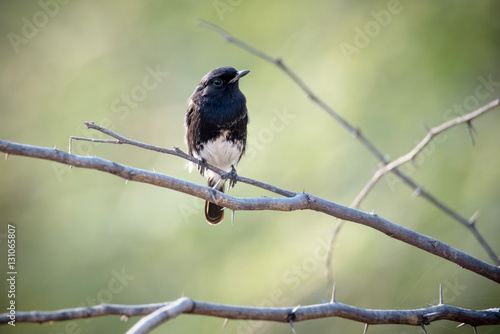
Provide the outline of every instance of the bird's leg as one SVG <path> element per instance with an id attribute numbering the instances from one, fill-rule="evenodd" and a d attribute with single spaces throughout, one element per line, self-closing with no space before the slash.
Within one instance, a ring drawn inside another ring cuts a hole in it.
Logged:
<path id="1" fill-rule="evenodd" d="M 207 168 L 207 163 L 205 159 L 203 158 L 199 160 L 198 159 L 197 169 L 199 170 L 201 175 L 204 176 L 204 174 Z"/>
<path id="2" fill-rule="evenodd" d="M 231 171 L 223 175 L 222 176 L 223 179 L 229 180 L 229 188 L 232 188 L 237 183 L 237 179 L 238 175 L 234 167 L 234 165 L 231 165 Z"/>

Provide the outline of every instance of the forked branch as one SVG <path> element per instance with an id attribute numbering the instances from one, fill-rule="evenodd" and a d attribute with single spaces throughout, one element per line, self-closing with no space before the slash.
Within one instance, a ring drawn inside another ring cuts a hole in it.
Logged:
<path id="1" fill-rule="evenodd" d="M 375 229 L 389 236 L 455 263 L 460 266 L 492 280 L 500 283 L 500 268 L 491 265 L 456 249 L 442 242 L 393 223 L 373 213 L 368 213 L 325 200 L 311 194 L 286 191 L 262 182 L 243 178 L 237 180 L 251 184 L 260 185 L 265 189 L 270 189 L 294 195 L 286 198 L 263 197 L 257 198 L 236 198 L 210 188 L 158 173 L 139 169 L 109 161 L 98 157 L 87 157 L 71 154 L 55 149 L 27 145 L 0 140 L 0 151 L 8 154 L 25 156 L 55 161 L 76 167 L 93 169 L 110 173 L 130 181 L 137 181 L 171 189 L 217 203 L 231 210 L 263 210 L 288 211 L 308 209 L 324 213 L 339 219 L 355 222 Z M 181 157 L 180 149 L 165 151 L 166 153 Z M 219 172 L 215 167 L 209 166 L 212 170 Z M 188 160 L 194 159 L 188 156 Z"/>
<path id="2" fill-rule="evenodd" d="M 284 62 L 282 58 L 273 57 L 234 36 L 227 31 L 215 24 L 204 20 L 197 20 L 198 25 L 213 31 L 220 35 L 225 41 L 233 44 L 275 65 L 290 77 L 306 94 L 309 98 L 334 118 L 340 124 L 366 147 L 379 161 L 384 166 L 389 163 L 388 159 L 381 151 L 376 148 L 374 144 L 361 133 L 360 129 L 351 124 L 336 112 L 314 93 L 295 72 L 290 69 Z M 468 219 L 459 214 L 448 206 L 417 183 L 407 175 L 398 169 L 400 165 L 409 160 L 405 160 L 400 163 L 395 163 L 388 169 L 386 173 L 391 172 L 398 177 L 407 185 L 413 189 L 415 193 L 426 199 L 446 214 L 458 222 L 467 226 L 496 265 L 500 265 L 500 260 L 486 241 L 479 233 L 476 227 L 471 225 Z M 353 202 L 352 207 L 357 209 L 365 197 L 364 192 L 368 192 L 380 179 L 374 181 L 372 179 Z M 333 234 L 331 243 L 328 254 L 327 266 L 330 262 L 334 241 L 344 223 L 339 222 Z M 472 136 L 472 128 L 469 121 L 467 123 Z M 457 124 L 447 124 L 453 126 Z M 494 101 L 489 104 L 494 104 Z"/>
<path id="3" fill-rule="evenodd" d="M 500 309 L 473 310 L 456 307 L 444 304 L 419 309 L 395 310 L 383 310 L 365 309 L 337 302 L 295 307 L 255 307 L 226 305 L 197 301 L 183 297 L 173 302 L 139 305 L 102 304 L 97 306 L 48 311 L 16 312 L 16 322 L 23 323 L 39 323 L 80 319 L 110 315 L 118 315 L 124 317 L 145 316 L 126 333 L 131 334 L 148 333 L 157 326 L 181 314 L 193 314 L 237 320 L 260 320 L 287 323 L 293 318 L 293 322 L 297 322 L 325 318 L 343 318 L 371 325 L 380 324 L 397 324 L 418 326 L 427 325 L 433 322 L 444 320 L 452 321 L 473 326 L 500 325 Z M 0 319 L 0 324 L 5 324 L 10 320 L 7 314 L 1 314 Z"/>

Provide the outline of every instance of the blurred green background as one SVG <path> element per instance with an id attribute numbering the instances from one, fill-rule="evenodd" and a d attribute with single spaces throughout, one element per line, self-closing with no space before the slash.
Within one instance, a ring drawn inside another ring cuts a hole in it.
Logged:
<path id="1" fill-rule="evenodd" d="M 132 139 L 166 147 L 183 146 L 185 103 L 202 76 L 212 69 L 223 65 L 252 70 L 239 84 L 247 98 L 250 116 L 248 152 L 238 167 L 239 174 L 295 191 L 306 191 L 347 206 L 374 173 L 377 162 L 359 142 L 315 104 L 280 70 L 195 24 L 196 18 L 208 19 L 272 56 L 280 56 L 316 93 L 393 159 L 411 149 L 425 134 L 424 123 L 431 127 L 485 104 L 500 95 L 500 2 L 494 1 L 440 3 L 428 1 L 317 1 L 313 2 L 267 1 L 5 1 L 0 3 L 0 139 L 67 150 L 69 136 L 103 137 L 84 128 L 83 121 L 93 121 Z M 6 224 L 17 226 L 17 310 L 51 310 L 105 302 L 135 304 L 169 301 L 184 295 L 198 300 L 239 305 L 291 306 L 318 303 L 315 294 L 328 300 L 324 265 L 325 249 L 337 220 L 315 212 L 236 212 L 234 226 L 228 216 L 220 226 L 210 227 L 204 220 L 201 200 L 166 189 L 125 181 L 112 175 L 39 160 L 11 156 L 0 161 L 0 264 L 6 269 Z M 466 308 L 481 309 L 499 306 L 500 285 L 363 226 L 347 222 L 339 238 L 332 263 L 338 301 L 360 307 L 385 309 L 418 308 L 437 301 L 439 283 L 443 284 L 446 303 Z M 480 209 L 478 227 L 498 254 L 500 237 L 500 109 L 475 120 L 476 143 L 473 147 L 465 125 L 450 130 L 403 170 L 432 193 L 467 218 Z M 389 220 L 445 242 L 487 262 L 492 262 L 467 230 L 421 198 L 410 200 L 411 190 L 393 177 L 382 180 L 362 205 L 363 210 L 376 212 Z M 188 173 L 182 160 L 132 147 L 76 142 L 75 153 L 96 156 L 202 184 L 206 182 L 196 173 Z M 290 325 L 232 320 L 223 331 L 223 319 L 184 315 L 158 328 L 154 333 L 291 333 Z M 0 328 L 3 333 L 124 333 L 138 318 L 120 321 L 118 315 L 93 319 L 49 324 L 22 324 Z M 296 323 L 297 333 L 361 333 L 364 325 L 338 318 Z M 470 333 L 470 327 L 456 328 L 456 322 L 434 322 L 430 327 L 431 333 Z M 370 326 L 369 333 L 422 333 L 414 326 Z M 271 196 L 264 191 L 240 183 L 229 193 L 240 197 Z M 2 278 L 1 308 L 5 311 L 7 286 Z M 483 327 L 481 333 L 500 333 L 500 328 Z M 159 72 L 155 81 L 149 72 Z"/>

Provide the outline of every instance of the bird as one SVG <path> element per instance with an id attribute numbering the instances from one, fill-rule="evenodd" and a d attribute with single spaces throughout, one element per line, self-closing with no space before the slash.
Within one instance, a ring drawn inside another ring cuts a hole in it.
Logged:
<path id="1" fill-rule="evenodd" d="M 229 179 L 229 187 L 234 186 L 237 174 L 235 168 L 245 151 L 247 136 L 247 126 L 249 119 L 246 103 L 246 98 L 239 88 L 239 80 L 250 72 L 249 70 L 238 71 L 230 66 L 223 66 L 208 72 L 201 80 L 188 100 L 187 112 L 185 118 L 185 142 L 188 150 L 188 154 L 199 160 L 198 167 L 201 174 L 206 176 L 208 180 L 208 186 L 218 190 L 224 193 L 225 181 Z M 205 205 L 205 217 L 208 223 L 212 225 L 220 224 L 224 216 L 224 207 L 206 200 Z M 223 176 L 209 170 L 205 170 L 205 164 L 210 164 L 228 173 Z M 196 165 L 191 163 L 189 170 L 193 170 Z"/>

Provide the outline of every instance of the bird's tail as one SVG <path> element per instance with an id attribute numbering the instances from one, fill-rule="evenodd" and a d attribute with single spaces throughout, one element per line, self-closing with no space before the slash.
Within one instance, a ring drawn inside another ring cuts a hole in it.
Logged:
<path id="1" fill-rule="evenodd" d="M 212 225 L 215 225 L 221 222 L 224 216 L 223 207 L 213 203 L 206 201 L 205 204 L 205 216 L 208 223 Z M 220 180 L 218 184 L 216 180 L 210 178 L 208 181 L 208 187 L 214 187 L 217 183 L 216 189 L 224 193 L 224 180 Z"/>

